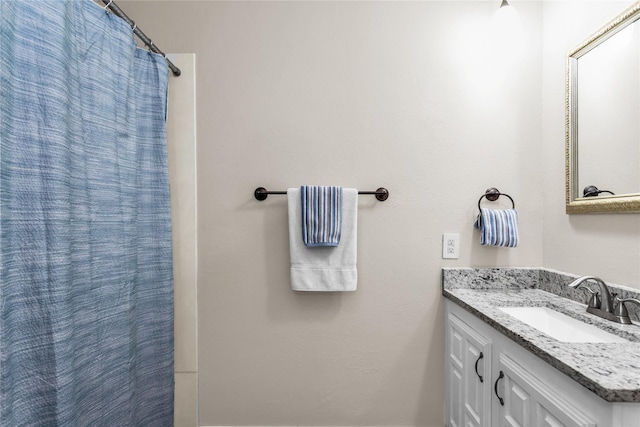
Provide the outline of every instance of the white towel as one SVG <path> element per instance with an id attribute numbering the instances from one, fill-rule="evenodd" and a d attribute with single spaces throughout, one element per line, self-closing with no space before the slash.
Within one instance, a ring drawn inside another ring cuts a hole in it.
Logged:
<path id="1" fill-rule="evenodd" d="M 291 280 L 292 289 L 298 291 L 355 291 L 357 287 L 357 216 L 358 194 L 357 189 L 349 188 L 343 188 L 342 217 L 342 229 L 340 242 L 337 247 L 316 247 L 310 248 L 305 246 L 302 235 L 302 212 L 300 188 L 287 189 L 288 202 Z"/>

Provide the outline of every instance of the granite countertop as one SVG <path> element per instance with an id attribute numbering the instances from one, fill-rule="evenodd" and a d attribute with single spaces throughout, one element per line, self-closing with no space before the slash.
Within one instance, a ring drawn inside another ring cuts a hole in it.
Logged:
<path id="1" fill-rule="evenodd" d="M 637 323 L 633 325 L 624 325 L 602 319 L 586 312 L 586 305 L 538 288 L 539 280 L 535 269 L 512 269 L 516 274 L 505 274 L 499 269 L 443 269 L 443 295 L 462 307 L 543 360 L 609 402 L 640 402 L 640 327 Z M 537 306 L 550 308 L 625 338 L 630 343 L 568 343 L 558 341 L 502 311 L 498 307 Z M 474 273 L 480 274 L 470 280 Z"/>

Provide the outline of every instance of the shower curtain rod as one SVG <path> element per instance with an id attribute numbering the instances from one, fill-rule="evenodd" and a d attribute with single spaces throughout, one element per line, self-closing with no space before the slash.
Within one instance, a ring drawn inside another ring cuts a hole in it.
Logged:
<path id="1" fill-rule="evenodd" d="M 174 65 L 159 48 L 156 47 L 152 40 L 147 37 L 137 26 L 134 21 L 129 18 L 117 5 L 113 0 L 101 0 L 106 5 L 104 10 L 108 9 L 120 18 L 126 21 L 132 29 L 134 34 L 152 51 L 163 56 L 167 62 L 168 66 L 176 77 L 181 74 L 181 70 Z"/>

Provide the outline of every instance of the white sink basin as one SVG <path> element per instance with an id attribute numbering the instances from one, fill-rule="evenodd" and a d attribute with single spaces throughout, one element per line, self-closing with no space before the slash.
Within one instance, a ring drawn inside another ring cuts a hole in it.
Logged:
<path id="1" fill-rule="evenodd" d="M 501 307 L 500 310 L 535 328 L 549 336 L 559 341 L 565 342 L 586 343 L 625 343 L 630 341 L 602 330 L 592 325 L 577 320 L 547 307 Z"/>

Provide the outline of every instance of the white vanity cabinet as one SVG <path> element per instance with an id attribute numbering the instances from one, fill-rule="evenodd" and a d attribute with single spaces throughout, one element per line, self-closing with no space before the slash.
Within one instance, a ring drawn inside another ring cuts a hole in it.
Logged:
<path id="1" fill-rule="evenodd" d="M 448 317 L 446 337 L 446 343 L 447 411 L 447 418 L 449 427 L 481 427 L 490 425 L 491 403 L 490 385 L 491 379 L 491 342 L 485 337 L 470 327 L 453 314 Z"/>
<path id="2" fill-rule="evenodd" d="M 461 307 L 445 298 L 446 332 L 446 365 L 445 370 L 447 395 L 446 422 L 449 427 L 491 426 L 570 427 L 639 427 L 640 422 L 637 411 L 626 413 L 620 410 L 620 405 L 607 402 L 548 364 Z"/>
<path id="3" fill-rule="evenodd" d="M 496 425 L 504 426 L 569 427 L 594 427 L 598 424 L 585 413 L 584 403 L 570 401 L 549 386 L 544 377 L 529 371 L 513 360 L 506 354 L 501 352 L 499 356 L 499 371 L 495 389 L 503 393 L 498 399 Z"/>

